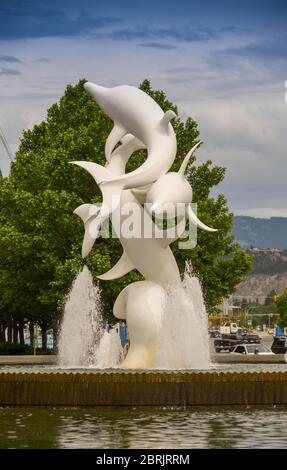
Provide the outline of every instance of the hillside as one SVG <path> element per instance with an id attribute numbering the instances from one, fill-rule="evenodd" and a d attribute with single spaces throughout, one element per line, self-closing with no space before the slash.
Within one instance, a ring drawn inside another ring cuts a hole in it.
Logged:
<path id="1" fill-rule="evenodd" d="M 243 247 L 247 247 L 254 246 L 260 248 L 272 248 L 287 249 L 287 217 L 273 217 L 266 219 L 244 216 L 235 216 L 234 221 L 233 234 Z"/>
<path id="2" fill-rule="evenodd" d="M 253 257 L 253 270 L 239 285 L 233 297 L 240 300 L 244 298 L 252 302 L 264 303 L 266 296 L 273 290 L 280 294 L 287 286 L 287 250 L 271 249 L 267 250 L 255 248 L 246 251 Z"/>

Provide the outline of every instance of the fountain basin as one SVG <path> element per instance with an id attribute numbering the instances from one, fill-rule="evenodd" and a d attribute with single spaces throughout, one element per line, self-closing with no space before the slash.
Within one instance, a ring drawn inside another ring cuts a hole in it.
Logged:
<path id="1" fill-rule="evenodd" d="M 216 364 L 280 364 L 278 363 L 286 364 L 285 354 L 267 355 L 234 355 L 227 353 L 211 353 L 210 355 L 211 363 Z M 27 365 L 43 364 L 57 365 L 59 361 L 58 360 L 58 356 L 54 355 L 40 355 L 36 356 L 28 355 L 21 355 L 17 356 L 13 355 L 9 356 L 5 355 L 1 356 L 0 354 L 0 365 L 7 365 L 12 364 L 16 365 L 20 364 Z"/>
<path id="2" fill-rule="evenodd" d="M 154 406 L 242 405 L 264 405 L 287 404 L 287 371 L 282 366 L 282 371 L 254 371 L 250 372 L 209 370 L 205 371 L 169 371 L 91 370 L 62 371 L 58 370 L 39 372 L 0 372 L 0 406 L 141 406 L 145 405 Z"/>

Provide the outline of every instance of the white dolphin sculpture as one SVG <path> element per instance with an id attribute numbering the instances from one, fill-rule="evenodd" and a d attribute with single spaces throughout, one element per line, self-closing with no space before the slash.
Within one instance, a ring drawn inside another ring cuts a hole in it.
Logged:
<path id="1" fill-rule="evenodd" d="M 102 209 L 88 203 L 80 206 L 73 212 L 82 218 L 85 226 L 85 233 L 82 250 L 83 257 L 87 256 L 93 245 L 103 220 L 112 213 L 112 196 L 120 195 L 119 208 L 130 202 L 135 203 L 142 217 L 145 211 L 142 203 L 146 201 L 152 203 L 153 207 L 166 202 L 182 202 L 188 205 L 188 215 L 190 222 L 207 231 L 214 231 L 201 222 L 192 211 L 190 204 L 192 200 L 192 190 L 184 175 L 190 157 L 198 144 L 192 148 L 185 158 L 178 173 L 173 172 L 167 173 L 175 157 L 176 143 L 174 132 L 169 122 L 173 112 L 164 113 L 152 99 L 139 90 L 129 87 L 120 87 L 108 89 L 87 83 L 86 88 L 94 97 L 102 108 L 116 123 L 107 141 L 106 150 L 107 163 L 106 167 L 90 162 L 72 162 L 87 170 L 95 179 L 103 193 L 103 204 Z M 114 305 L 114 314 L 117 318 L 126 319 L 129 328 L 130 348 L 122 366 L 133 368 L 141 368 L 154 367 L 158 347 L 166 297 L 166 288 L 171 285 L 181 288 L 180 275 L 176 261 L 169 245 L 180 236 L 180 231 L 176 237 L 167 230 L 164 238 L 125 237 L 120 230 L 118 235 L 124 250 L 120 260 L 107 272 L 97 277 L 103 280 L 110 280 L 118 278 L 136 268 L 146 280 L 130 284 L 119 294 Z M 132 153 L 141 148 L 148 148 L 148 158 L 142 166 L 129 174 L 125 174 L 125 166 Z M 120 228 L 125 220 L 125 216 L 120 209 Z M 114 149 L 121 138 L 121 145 Z"/>
<path id="2" fill-rule="evenodd" d="M 200 141 L 189 151 L 182 164 L 178 172 L 171 172 L 161 176 L 154 184 L 139 188 L 135 188 L 130 191 L 124 190 L 120 201 L 120 206 L 129 202 L 135 202 L 139 205 L 145 202 L 152 204 L 151 210 L 163 207 L 167 203 L 186 203 L 186 216 L 192 224 L 206 231 L 213 232 L 218 230 L 209 227 L 199 220 L 199 219 L 192 209 L 191 203 L 192 199 L 192 188 L 184 176 L 188 162 L 196 148 L 200 145 Z M 105 168 L 92 162 L 73 162 L 92 173 L 91 169 L 96 165 L 108 172 L 111 178 L 124 173 L 126 164 L 132 153 L 142 147 L 142 142 L 131 135 L 127 135 L 123 140 L 123 143 L 115 150 L 112 158 Z M 103 220 L 109 215 L 107 211 L 100 210 L 99 207 L 89 204 L 83 204 L 73 212 L 81 217 L 85 225 L 85 234 L 82 249 L 82 256 L 86 257 L 92 248 L 100 230 Z M 103 190 L 103 206 L 112 205 L 112 200 L 107 200 Z M 145 245 L 145 239 L 143 239 L 141 249 L 149 249 Z M 154 248 L 160 251 L 161 247 L 155 245 Z M 137 242 L 135 244 L 135 252 L 138 252 Z M 174 236 L 171 241 L 175 241 Z M 123 239 L 121 239 L 122 244 L 123 246 Z M 142 274 L 142 270 L 138 269 Z"/>
<path id="3" fill-rule="evenodd" d="M 158 347 L 166 294 L 165 288 L 170 285 L 180 286 L 180 275 L 176 261 L 169 245 L 175 238 L 125 238 L 120 231 L 118 235 L 124 251 L 118 262 L 107 272 L 97 277 L 102 280 L 113 280 L 123 276 L 132 270 L 136 269 L 144 276 L 145 280 L 129 284 L 118 296 L 114 305 L 113 312 L 116 318 L 126 320 L 129 328 L 130 346 L 127 356 L 121 366 L 131 368 L 152 368 L 155 364 Z M 93 232 L 90 225 L 101 222 L 98 218 L 99 207 L 84 203 L 73 212 L 81 217 L 85 225 L 85 233 L 81 255 L 86 256 L 94 243 Z M 124 172 L 126 162 L 132 153 L 143 145 L 136 138 L 129 136 L 122 145 L 117 148 L 107 168 L 116 175 Z M 123 190 L 120 206 L 130 203 L 136 204 L 141 214 L 141 221 L 145 210 L 131 190 Z M 120 209 L 120 228 L 126 217 Z"/>
<path id="4" fill-rule="evenodd" d="M 184 176 L 189 160 L 196 149 L 202 142 L 199 142 L 193 146 L 184 159 L 178 172 L 169 172 L 161 176 L 150 188 L 146 196 L 146 202 L 152 204 L 151 211 L 155 210 L 156 212 L 163 211 L 166 205 L 181 203 L 186 203 L 186 215 L 190 222 L 203 230 L 210 232 L 214 232 L 218 230 L 209 227 L 199 220 L 197 216 L 194 212 L 191 205 L 193 195 L 191 186 Z"/>
<path id="5" fill-rule="evenodd" d="M 88 82 L 83 86 L 96 101 L 104 112 L 114 121 L 114 127 L 106 142 L 105 151 L 107 162 L 111 161 L 113 149 L 125 135 L 131 134 L 141 142 L 140 148 L 147 148 L 147 159 L 139 168 L 129 173 L 116 176 L 100 165 L 90 162 L 77 161 L 73 163 L 86 169 L 93 177 L 101 189 L 105 203 L 105 210 L 99 214 L 99 218 L 106 218 L 113 209 L 112 199 L 120 198 L 122 190 L 148 185 L 157 180 L 160 176 L 168 171 L 175 159 L 177 147 L 175 133 L 169 121 L 177 115 L 171 110 L 164 113 L 158 104 L 148 95 L 136 87 L 128 86 L 120 86 L 113 88 L 107 88 Z"/>
<path id="6" fill-rule="evenodd" d="M 180 276 L 174 256 L 168 245 L 175 239 L 173 238 L 145 238 L 144 236 L 139 238 L 125 238 L 121 231 L 117 234 L 125 252 L 115 266 L 105 274 L 98 276 L 99 279 L 106 280 L 112 280 L 123 276 L 132 270 L 136 269 L 143 275 L 146 280 L 153 281 L 165 288 L 167 285 L 180 282 Z M 85 227 L 85 234 L 82 249 L 82 257 L 87 256 L 94 244 L 97 231 L 102 220 L 98 218 L 99 210 L 97 206 L 90 204 L 83 204 L 73 211 L 76 215 L 80 216 L 84 223 Z M 118 147 L 111 161 L 107 166 L 108 171 L 113 171 L 115 176 L 120 172 L 124 171 L 126 162 L 133 152 L 142 146 L 136 138 L 130 136 L 122 145 Z M 121 198 L 120 217 L 120 228 L 127 215 L 122 214 L 121 208 L 126 204 L 132 203 L 137 205 L 142 221 L 144 217 L 144 209 L 132 190 L 124 190 Z M 149 262 L 153 258 L 153 263 Z M 142 255 L 146 252 L 146 256 Z"/>

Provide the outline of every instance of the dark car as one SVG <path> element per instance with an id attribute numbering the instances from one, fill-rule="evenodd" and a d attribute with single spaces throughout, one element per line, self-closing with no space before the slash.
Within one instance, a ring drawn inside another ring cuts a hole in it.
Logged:
<path id="1" fill-rule="evenodd" d="M 259 344 L 261 343 L 261 337 L 260 339 L 259 335 L 253 334 L 245 334 L 247 335 L 243 335 L 243 341 L 244 343 Z"/>
<path id="2" fill-rule="evenodd" d="M 271 351 L 276 354 L 285 354 L 287 351 L 287 338 L 284 336 L 280 336 L 278 337 L 274 337 L 273 342 L 271 347 Z"/>
<path id="3" fill-rule="evenodd" d="M 223 334 L 221 338 L 219 339 L 214 340 L 214 347 L 216 352 L 218 353 L 222 351 L 226 351 L 231 352 L 237 344 L 247 343 L 250 344 L 260 344 L 261 340 L 259 336 L 257 335 L 243 335 L 233 334 L 227 335 L 229 334 Z"/>
<path id="4" fill-rule="evenodd" d="M 243 342 L 243 338 L 241 335 L 231 334 L 223 334 L 221 338 L 214 340 L 214 347 L 216 352 L 218 353 L 222 351 L 226 351 L 231 352 L 237 344 L 239 344 Z"/>

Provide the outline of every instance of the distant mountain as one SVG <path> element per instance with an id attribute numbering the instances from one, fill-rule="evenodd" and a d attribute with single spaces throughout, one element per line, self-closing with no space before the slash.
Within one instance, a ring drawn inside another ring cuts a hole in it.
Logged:
<path id="1" fill-rule="evenodd" d="M 234 226 L 232 232 L 233 234 L 240 243 L 242 247 L 246 248 L 252 246 L 260 248 L 272 248 L 287 249 L 287 217 L 273 217 L 266 219 L 244 216 L 234 216 Z"/>
<path id="2" fill-rule="evenodd" d="M 241 300 L 246 299 L 251 302 L 258 302 L 263 304 L 266 298 L 273 289 L 280 295 L 287 286 L 287 250 L 279 250 L 278 248 L 268 249 L 253 248 L 246 250 L 248 254 L 252 256 L 253 260 L 253 267 L 252 271 L 238 286 L 234 298 Z"/>

